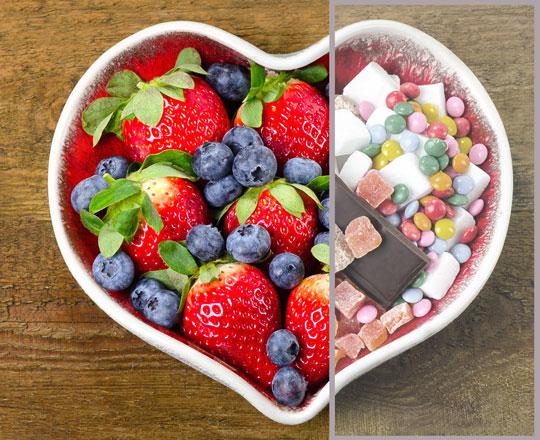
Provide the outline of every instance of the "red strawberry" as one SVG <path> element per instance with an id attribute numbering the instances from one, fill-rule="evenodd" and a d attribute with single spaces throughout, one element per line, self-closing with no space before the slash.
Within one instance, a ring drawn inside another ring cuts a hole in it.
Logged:
<path id="1" fill-rule="evenodd" d="M 296 366 L 306 379 L 310 385 L 316 385 L 327 379 L 329 371 L 329 274 L 318 274 L 307 278 L 291 292 L 287 305 L 285 321 L 285 328 L 291 331 L 298 339 L 300 346 L 300 352 L 296 362 Z"/>
<path id="2" fill-rule="evenodd" d="M 317 231 L 317 208 L 315 202 L 303 193 L 298 191 L 302 198 L 305 211 L 298 217 L 288 212 L 276 199 L 271 193 L 272 189 L 263 189 L 260 195 L 255 209 L 245 222 L 262 226 L 269 232 L 272 242 L 271 249 L 273 253 L 290 252 L 295 254 L 306 260 L 311 261 L 310 249 Z M 230 234 L 239 224 L 236 209 L 238 202 L 235 202 L 226 214 L 224 222 L 224 234 Z"/>
<path id="3" fill-rule="evenodd" d="M 125 248 L 139 269 L 144 272 L 166 268 L 165 264 L 158 253 L 158 246 L 160 242 L 167 240 L 184 240 L 188 232 L 193 226 L 210 223 L 207 207 L 202 194 L 195 184 L 183 178 L 164 177 L 145 181 L 142 185 L 142 189 L 149 197 L 155 209 L 161 217 L 164 226 L 158 235 L 145 220 L 141 220 L 139 227 L 130 243 L 125 244 Z"/>
<path id="4" fill-rule="evenodd" d="M 231 126 L 224 106 L 220 98 L 208 84 L 198 77 L 193 77 L 195 84 L 194 88 L 184 90 L 185 102 L 167 96 L 163 96 L 164 105 L 162 118 L 154 128 L 143 123 L 137 118 L 123 121 L 122 130 L 127 152 L 133 161 L 142 161 L 147 155 L 158 153 L 167 149 L 178 149 L 193 154 L 197 147 L 208 141 L 220 141 Z"/>
<path id="5" fill-rule="evenodd" d="M 271 283 L 259 269 L 246 264 L 234 263 L 221 265 L 219 278 L 208 283 L 203 283 L 199 280 L 191 287 L 186 300 L 183 319 L 183 329 L 186 336 L 213 354 L 246 373 L 262 385 L 270 387 L 272 379 L 277 369 L 271 362 L 266 353 L 266 342 L 270 334 L 281 327 L 281 314 L 278 296 Z"/>

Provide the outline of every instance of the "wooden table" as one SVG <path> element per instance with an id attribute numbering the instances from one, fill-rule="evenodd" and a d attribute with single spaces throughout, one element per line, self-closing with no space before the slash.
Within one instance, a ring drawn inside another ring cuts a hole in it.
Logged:
<path id="1" fill-rule="evenodd" d="M 92 62 L 106 49 L 134 32 L 153 24 L 174 20 L 191 20 L 209 23 L 236 34 L 267 51 L 284 53 L 301 49 L 325 36 L 328 28 L 328 8 L 326 0 L 270 1 L 254 3 L 248 7 L 242 0 L 170 1 L 56 1 L 6 0 L 0 9 L 0 90 L 1 214 L 0 317 L 0 438 L 4 440 L 19 439 L 232 439 L 326 439 L 328 435 L 327 409 L 307 424 L 290 428 L 268 420 L 237 394 L 149 346 L 117 325 L 90 301 L 70 275 L 57 248 L 50 223 L 47 200 L 47 165 L 50 143 L 59 114 L 73 86 Z"/>
<path id="2" fill-rule="evenodd" d="M 336 434 L 345 435 L 533 435 L 533 172 L 533 8 L 527 7 L 466 6 L 460 7 L 415 7 L 379 6 L 337 7 L 336 28 L 364 19 L 394 19 L 412 25 L 430 34 L 447 46 L 470 67 L 486 88 L 500 113 L 510 141 L 514 171 L 514 201 L 510 227 L 502 255 L 490 279 L 476 300 L 464 314 L 447 328 L 423 344 L 384 364 L 348 386 L 336 396 Z"/>

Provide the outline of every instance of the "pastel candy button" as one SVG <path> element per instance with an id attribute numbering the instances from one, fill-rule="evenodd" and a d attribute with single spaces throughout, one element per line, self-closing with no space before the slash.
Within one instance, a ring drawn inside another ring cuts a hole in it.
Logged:
<path id="1" fill-rule="evenodd" d="M 375 320 L 377 316 L 378 312 L 376 307 L 370 304 L 367 304 L 359 309 L 356 316 L 358 322 L 365 324 L 369 323 Z"/>
<path id="2" fill-rule="evenodd" d="M 414 304 L 413 303 L 412 309 L 413 315 L 418 318 L 422 317 L 428 314 L 432 307 L 432 304 L 430 300 L 426 298 L 424 298 L 418 302 Z"/>
<path id="3" fill-rule="evenodd" d="M 423 297 L 423 293 L 421 289 L 419 288 L 409 288 L 404 291 L 402 295 L 402 299 L 406 302 L 410 304 L 414 304 L 419 302 Z"/>

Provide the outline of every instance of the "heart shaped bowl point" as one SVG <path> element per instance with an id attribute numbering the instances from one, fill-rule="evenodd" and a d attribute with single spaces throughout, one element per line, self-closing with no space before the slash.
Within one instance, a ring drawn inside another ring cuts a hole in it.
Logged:
<path id="1" fill-rule="evenodd" d="M 237 392 L 265 415 L 277 422 L 285 424 L 299 424 L 311 419 L 327 405 L 329 400 L 329 384 L 324 385 L 313 394 L 309 394 L 299 408 L 289 408 L 278 405 L 267 390 L 260 387 L 244 374 L 193 344 L 182 335 L 153 325 L 141 319 L 131 305 L 127 294 L 120 292 L 107 292 L 96 283 L 91 274 L 92 261 L 98 252 L 97 239 L 84 228 L 69 202 L 69 195 L 77 182 L 93 174 L 98 161 L 112 154 L 119 154 L 122 150 L 121 141 L 109 135 L 96 148 L 92 148 L 92 138 L 83 132 L 81 124 L 81 112 L 91 100 L 105 95 L 105 85 L 114 73 L 125 68 L 134 69 L 145 81 L 162 74 L 173 66 L 177 55 L 182 48 L 193 47 L 199 51 L 204 63 L 227 62 L 246 64 L 251 60 L 271 70 L 291 70 L 306 66 L 316 61 L 327 62 L 329 43 L 327 37 L 306 49 L 287 55 L 270 55 L 232 34 L 209 25 L 186 21 L 160 23 L 136 33 L 118 43 L 101 55 L 83 75 L 71 93 L 60 116 L 52 141 L 48 174 L 48 195 L 53 228 L 62 255 L 70 271 L 85 293 L 107 314 L 119 324 L 146 342 Z"/>
<path id="2" fill-rule="evenodd" d="M 345 85 L 371 61 L 377 62 L 391 74 L 397 74 L 403 82 L 410 81 L 420 84 L 444 82 L 446 96 L 456 95 L 462 98 L 466 104 L 465 116 L 471 121 L 471 136 L 474 143 L 485 143 L 490 153 L 486 162 L 480 167 L 491 176 L 491 182 L 482 196 L 485 202 L 484 210 L 476 219 L 479 230 L 478 238 L 471 244 L 472 258 L 463 265 L 453 286 L 442 300 L 434 301 L 432 311 L 423 318 L 417 318 L 391 335 L 383 346 L 372 352 L 367 352 L 355 361 L 339 361 L 335 381 L 336 393 L 349 383 L 385 361 L 422 342 L 448 325 L 464 311 L 479 293 L 491 274 L 503 248 L 511 212 L 513 183 L 511 154 L 507 136 L 500 117 L 488 94 L 480 82 L 466 65 L 446 47 L 428 35 L 410 26 L 395 21 L 371 20 L 356 23 L 343 28 L 336 32 L 335 40 L 336 50 L 336 94 L 341 93 Z"/>

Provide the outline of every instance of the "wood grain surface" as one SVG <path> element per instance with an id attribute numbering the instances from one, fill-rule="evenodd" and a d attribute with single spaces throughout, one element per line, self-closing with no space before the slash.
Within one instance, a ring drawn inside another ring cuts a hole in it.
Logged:
<path id="1" fill-rule="evenodd" d="M 511 146 L 514 174 L 514 201 L 510 227 L 502 255 L 490 279 L 476 300 L 463 315 L 447 328 L 421 345 L 382 365 L 348 386 L 336 396 L 336 433 L 342 435 L 533 435 L 533 151 L 533 8 L 527 7 L 466 6 L 461 7 L 338 6 L 336 12 L 336 28 L 364 19 L 393 19 L 412 25 L 433 36 L 449 48 L 469 66 L 486 88 L 501 115 Z"/>
<path id="2" fill-rule="evenodd" d="M 73 86 L 94 60 L 106 49 L 136 31 L 159 22 L 175 20 L 191 20 L 209 23 L 236 34 L 267 51 L 282 53 L 299 50 L 328 34 L 328 6 L 325 0 L 245 2 L 240 0 L 132 1 L 56 1 L 6 0 L 0 8 L 0 180 L 2 212 L 0 219 L 0 354 L 0 436 L 1 440 L 48 439 L 298 439 L 313 440 L 328 438 L 328 410 L 308 423 L 294 427 L 283 426 L 268 420 L 237 394 L 146 344 L 119 327 L 89 300 L 67 270 L 54 239 L 47 205 L 47 165 L 50 143 L 59 114 Z"/>

